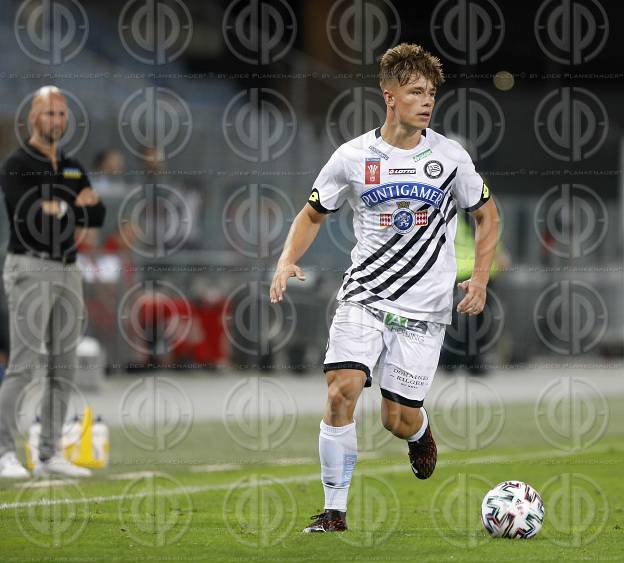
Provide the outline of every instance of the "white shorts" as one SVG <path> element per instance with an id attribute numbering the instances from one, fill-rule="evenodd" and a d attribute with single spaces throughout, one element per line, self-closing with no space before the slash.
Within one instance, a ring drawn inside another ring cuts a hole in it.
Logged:
<path id="1" fill-rule="evenodd" d="M 383 397 L 403 405 L 414 407 L 421 407 L 432 384 L 438 363 L 446 326 L 436 322 L 412 320 L 355 303 L 341 301 L 335 314 L 330 330 L 323 372 L 339 369 L 355 369 L 363 371 L 367 375 L 365 387 L 371 387 L 373 370 L 378 361 L 379 386 Z"/>

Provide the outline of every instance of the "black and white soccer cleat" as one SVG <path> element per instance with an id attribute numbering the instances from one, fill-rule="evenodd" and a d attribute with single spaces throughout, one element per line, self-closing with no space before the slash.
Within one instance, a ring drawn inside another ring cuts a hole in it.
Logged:
<path id="1" fill-rule="evenodd" d="M 410 465 L 415 476 L 419 479 L 426 479 L 431 476 L 435 468 L 437 460 L 437 447 L 431 432 L 430 427 L 427 427 L 422 437 L 418 441 L 408 442 Z"/>
<path id="2" fill-rule="evenodd" d="M 314 521 L 306 527 L 302 532 L 306 533 L 343 532 L 347 530 L 346 512 L 331 509 L 310 517 Z"/>

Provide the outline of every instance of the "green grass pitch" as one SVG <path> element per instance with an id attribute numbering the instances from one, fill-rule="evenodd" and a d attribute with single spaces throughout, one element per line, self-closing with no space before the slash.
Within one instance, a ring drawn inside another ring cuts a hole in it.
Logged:
<path id="1" fill-rule="evenodd" d="M 460 451 L 441 446 L 438 466 L 431 480 L 417 481 L 409 470 L 404 442 L 386 438 L 376 418 L 359 424 L 375 440 L 359 434 L 363 449 L 351 487 L 348 518 L 350 529 L 346 534 L 306 535 L 300 533 L 312 514 L 322 509 L 322 492 L 316 455 L 318 417 L 299 417 L 286 441 L 258 452 L 233 439 L 221 423 L 196 423 L 181 443 L 164 451 L 147 451 L 132 444 L 121 430 L 113 431 L 111 465 L 91 479 L 50 486 L 22 487 L 11 481 L 0 482 L 0 561 L 415 561 L 483 561 L 624 560 L 623 399 L 610 399 L 608 423 L 600 438 L 586 448 L 576 451 L 549 445 L 534 423 L 531 405 L 506 406 L 504 425 L 486 448 Z M 526 542 L 488 538 L 480 523 L 480 502 L 488 488 L 506 479 L 524 480 L 541 492 L 545 506 L 545 524 L 539 536 Z M 431 416 L 433 432 L 443 415 L 433 412 Z"/>

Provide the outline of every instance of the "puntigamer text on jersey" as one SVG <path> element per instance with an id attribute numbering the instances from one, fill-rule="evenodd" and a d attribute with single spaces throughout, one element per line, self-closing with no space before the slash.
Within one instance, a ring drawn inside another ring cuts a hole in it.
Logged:
<path id="1" fill-rule="evenodd" d="M 361 194 L 361 198 L 365 205 L 369 208 L 394 199 L 410 199 L 424 202 L 438 208 L 444 196 L 444 191 L 430 185 L 418 182 L 405 182 L 403 183 L 390 183 L 372 188 Z"/>

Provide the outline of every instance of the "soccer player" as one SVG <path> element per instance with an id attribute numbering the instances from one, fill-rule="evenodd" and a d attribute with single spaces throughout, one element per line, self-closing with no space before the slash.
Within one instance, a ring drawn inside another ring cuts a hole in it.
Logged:
<path id="1" fill-rule="evenodd" d="M 380 83 L 387 109 L 385 124 L 338 147 L 319 174 L 306 204 L 292 224 L 270 288 L 271 303 L 281 302 L 289 276 L 304 280 L 304 273 L 297 264 L 317 235 L 322 222 L 347 202 L 353 210 L 356 244 L 351 253 L 352 263 L 345 273 L 337 298 L 339 303 L 331 325 L 324 366 L 328 392 L 325 412 L 320 425 L 319 449 L 325 501 L 324 509 L 303 532 L 340 532 L 347 529 L 346 513 L 348 490 L 357 459 L 357 437 L 353 415 L 359 395 L 365 387 L 371 386 L 373 368 L 376 364 L 382 398 L 381 416 L 384 427 L 407 443 L 411 469 L 418 479 L 429 479 L 436 465 L 437 450 L 423 402 L 430 388 L 437 367 L 446 325 L 450 323 L 456 267 L 453 243 L 456 229 L 458 206 L 472 214 L 476 222 L 474 267 L 472 277 L 458 285 L 466 292 L 456 309 L 463 314 L 478 315 L 484 307 L 489 273 L 498 237 L 498 214 L 490 193 L 463 146 L 428 128 L 437 88 L 444 81 L 440 60 L 417 45 L 404 43 L 388 50 L 380 60 Z"/>

